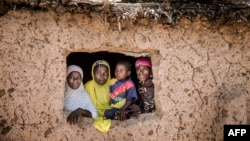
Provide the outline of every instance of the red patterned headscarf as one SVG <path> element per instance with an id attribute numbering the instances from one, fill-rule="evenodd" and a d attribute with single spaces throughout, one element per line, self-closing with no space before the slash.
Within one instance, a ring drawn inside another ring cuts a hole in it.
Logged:
<path id="1" fill-rule="evenodd" d="M 135 67 L 142 66 L 140 65 L 145 66 L 146 66 L 150 68 L 152 67 L 152 65 L 151 61 L 149 57 L 141 57 L 138 59 L 137 60 L 135 63 Z"/>

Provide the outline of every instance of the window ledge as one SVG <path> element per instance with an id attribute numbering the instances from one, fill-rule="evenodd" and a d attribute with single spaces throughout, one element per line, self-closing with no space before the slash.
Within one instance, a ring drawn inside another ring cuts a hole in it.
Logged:
<path id="1" fill-rule="evenodd" d="M 130 118 L 130 119 L 124 121 L 112 120 L 111 126 L 110 129 L 118 127 L 122 127 L 137 126 L 142 126 L 144 122 L 146 122 L 159 121 L 160 119 L 161 118 L 154 113 L 148 113 L 146 114 L 141 114 L 139 118 L 139 119 Z M 91 126 L 93 126 L 94 119 L 85 117 L 81 117 L 79 120 L 78 125 L 79 128 L 85 128 Z"/>

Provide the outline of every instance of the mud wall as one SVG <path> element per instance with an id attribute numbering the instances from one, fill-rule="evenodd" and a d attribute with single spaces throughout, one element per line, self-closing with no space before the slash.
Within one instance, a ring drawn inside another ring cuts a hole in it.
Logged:
<path id="1" fill-rule="evenodd" d="M 249 108 L 250 76 L 250 29 L 249 23 L 237 23 L 222 25 L 211 24 L 204 19 L 196 19 L 192 21 L 184 19 L 174 27 L 142 19 L 133 25 L 127 24 L 120 33 L 116 24 L 109 24 L 100 16 L 94 15 L 90 18 L 82 14 L 69 14 L 57 15 L 51 12 L 23 11 L 10 11 L 0 18 L 0 130 L 0 140 L 31 141 L 47 141 L 56 140 L 60 141 L 81 140 L 98 140 L 113 141 L 117 140 L 132 141 L 144 140 L 171 141 L 196 141 L 223 140 L 223 124 L 250 124 Z M 124 122 L 114 121 L 109 133 L 101 133 L 92 126 L 92 121 L 84 119 L 77 125 L 69 125 L 66 121 L 66 115 L 63 111 L 63 105 L 67 55 L 72 52 L 95 52 L 97 51 L 107 51 L 123 53 L 128 55 L 137 56 L 148 54 L 152 57 L 153 65 L 157 112 L 142 115 L 139 120 L 131 119 Z"/>

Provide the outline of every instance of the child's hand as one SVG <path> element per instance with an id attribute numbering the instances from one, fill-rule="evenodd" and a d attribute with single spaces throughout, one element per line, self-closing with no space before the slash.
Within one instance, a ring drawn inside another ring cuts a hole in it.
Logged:
<path id="1" fill-rule="evenodd" d="M 114 119 L 116 120 L 120 120 L 120 111 L 116 111 L 115 114 Z"/>
<path id="2" fill-rule="evenodd" d="M 141 112 L 140 111 L 140 107 L 138 105 L 134 104 L 130 106 L 131 113 L 132 111 L 131 117 L 138 119 Z"/>
<path id="3" fill-rule="evenodd" d="M 77 124 L 78 120 L 79 117 L 84 113 L 83 109 L 78 108 L 77 110 L 71 112 L 69 116 L 67 118 L 67 122 L 69 122 L 71 124 Z"/>
<path id="4" fill-rule="evenodd" d="M 127 112 L 129 111 L 123 110 L 119 111 L 116 111 L 114 119 L 122 121 L 126 120 L 127 116 L 125 116 L 129 113 Z"/>

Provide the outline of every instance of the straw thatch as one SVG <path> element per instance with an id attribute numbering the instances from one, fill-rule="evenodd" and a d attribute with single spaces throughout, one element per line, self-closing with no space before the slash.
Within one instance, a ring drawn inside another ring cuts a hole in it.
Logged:
<path id="1" fill-rule="evenodd" d="M 134 21 L 140 18 L 148 18 L 160 21 L 167 24 L 173 25 L 177 23 L 182 17 L 186 17 L 191 19 L 197 16 L 201 17 L 205 17 L 211 21 L 217 21 L 222 19 L 225 21 L 248 22 L 250 19 L 250 0 L 2 0 L 0 3 L 0 15 L 4 15 L 10 10 L 17 10 L 21 9 L 34 10 L 40 10 L 45 11 L 52 10 L 57 13 L 62 14 L 66 12 L 79 13 L 83 13 L 88 14 L 92 12 L 104 15 L 110 19 L 114 19 L 119 22 L 121 20 L 129 20 Z"/>

